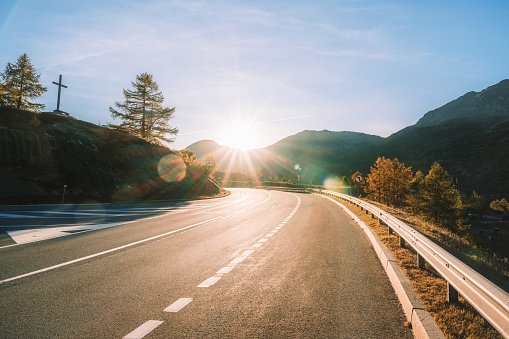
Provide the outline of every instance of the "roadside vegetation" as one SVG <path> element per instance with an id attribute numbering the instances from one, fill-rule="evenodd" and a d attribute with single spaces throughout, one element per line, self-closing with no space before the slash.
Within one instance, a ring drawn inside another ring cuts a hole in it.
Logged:
<path id="1" fill-rule="evenodd" d="M 355 205 L 341 200 L 340 202 L 346 206 L 375 231 L 380 239 L 390 250 L 420 296 L 428 311 L 447 338 L 503 338 L 460 294 L 458 303 L 448 303 L 447 298 L 447 283 L 433 268 L 426 263 L 423 269 L 418 267 L 416 261 L 416 255 L 412 248 L 401 248 L 396 234 L 389 235 L 387 226 L 379 223 L 378 219 L 374 219 Z M 406 213 L 388 208 L 389 212 L 400 218 L 405 217 L 410 220 L 402 219 L 414 226 L 419 225 L 428 229 L 430 233 L 435 235 L 434 240 L 444 240 L 451 245 L 460 241 L 459 237 L 444 229 L 439 230 L 428 223 Z M 385 208 L 388 206 L 380 206 Z"/>
<path id="2" fill-rule="evenodd" d="M 411 167 L 407 167 L 396 159 L 392 160 L 381 157 L 375 163 L 365 180 L 359 183 L 351 179 L 358 191 L 363 192 L 364 198 L 381 205 L 390 210 L 399 217 L 404 219 L 420 232 L 430 237 L 442 245 L 459 253 L 467 263 L 484 274 L 495 270 L 497 274 L 488 274 L 490 279 L 495 279 L 497 284 L 508 284 L 504 279 L 509 280 L 509 249 L 506 245 L 508 238 L 509 224 L 506 219 L 509 213 L 509 204 L 505 198 L 488 203 L 487 199 L 473 191 L 470 196 L 462 195 L 455 187 L 453 179 L 441 165 L 435 162 L 426 176 L 420 171 L 413 173 Z"/>
<path id="3" fill-rule="evenodd" d="M 357 172 L 352 175 L 351 182 L 357 192 L 363 192 L 363 197 L 402 220 L 424 235 L 431 239 L 507 292 L 509 292 L 509 250 L 507 246 L 509 239 L 509 224 L 506 220 L 509 213 L 509 204 L 505 198 L 489 202 L 474 191 L 471 196 L 464 196 L 456 189 L 452 178 L 438 163 L 434 163 L 427 176 L 421 172 L 413 173 L 410 167 L 406 167 L 396 159 L 392 160 L 380 157 L 364 180 L 359 180 L 362 174 Z M 460 296 L 459 303 L 447 303 L 447 283 L 427 263 L 424 269 L 418 268 L 413 249 L 400 247 L 397 235 L 389 235 L 387 227 L 367 215 L 355 205 L 341 201 L 351 210 L 373 228 L 385 245 L 389 248 L 423 300 L 427 308 L 447 338 L 501 338 L 500 334 L 471 306 Z"/>

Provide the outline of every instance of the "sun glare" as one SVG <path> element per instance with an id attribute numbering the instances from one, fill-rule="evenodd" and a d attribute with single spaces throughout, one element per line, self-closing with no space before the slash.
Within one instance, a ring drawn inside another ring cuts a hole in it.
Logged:
<path id="1" fill-rule="evenodd" d="M 231 125 L 224 130 L 224 136 L 222 144 L 230 147 L 239 149 L 244 151 L 252 149 L 257 148 L 257 142 L 258 142 L 256 130 L 255 130 L 254 126 L 247 124 L 242 124 L 239 123 Z"/>

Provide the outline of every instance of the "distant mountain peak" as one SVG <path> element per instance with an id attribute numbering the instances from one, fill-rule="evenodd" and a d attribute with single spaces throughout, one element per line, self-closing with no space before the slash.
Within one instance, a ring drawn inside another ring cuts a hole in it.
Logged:
<path id="1" fill-rule="evenodd" d="M 487 121 L 496 118 L 496 119 L 505 118 L 509 119 L 509 80 L 505 79 L 495 85 L 489 87 L 479 92 L 471 91 L 439 108 L 428 112 L 415 124 L 415 127 L 428 127 L 440 124 L 454 121 L 461 122 L 478 122 Z"/>

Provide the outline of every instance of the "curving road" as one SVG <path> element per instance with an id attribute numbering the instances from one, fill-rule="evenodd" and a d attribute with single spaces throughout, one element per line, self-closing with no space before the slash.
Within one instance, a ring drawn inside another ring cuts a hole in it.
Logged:
<path id="1" fill-rule="evenodd" d="M 413 333 L 404 325 L 405 319 L 397 298 L 370 244 L 358 226 L 333 203 L 316 195 L 232 188 L 232 195 L 223 198 L 176 204 L 167 203 L 103 206 L 83 206 L 53 214 L 50 207 L 21 207 L 0 211 L 4 234 L 0 243 L 0 337 L 5 338 L 279 338 L 295 337 L 352 338 L 411 338 Z M 28 215 L 39 216 L 34 218 L 23 218 Z"/>

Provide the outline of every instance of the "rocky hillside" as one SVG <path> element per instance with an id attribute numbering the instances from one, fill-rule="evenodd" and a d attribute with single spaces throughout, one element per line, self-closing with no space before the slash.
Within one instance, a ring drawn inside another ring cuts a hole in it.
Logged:
<path id="1" fill-rule="evenodd" d="M 176 156 L 167 148 L 148 143 L 129 134 L 98 126 L 72 118 L 48 113 L 37 114 L 0 107 L 0 203 L 50 203 L 61 202 L 64 185 L 66 185 L 66 202 L 97 201 L 101 202 L 179 198 L 215 194 L 219 193 L 219 188 L 206 178 L 194 179 L 184 172 L 180 177 L 184 180 L 171 182 L 164 180 L 159 173 L 162 158 Z M 166 179 L 173 177 L 165 174 Z"/>

